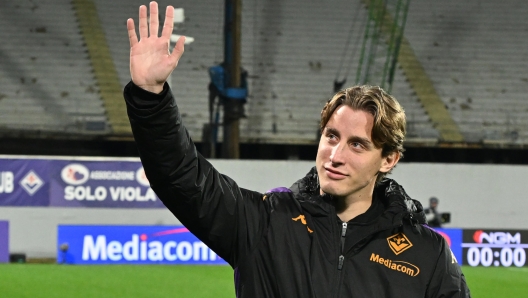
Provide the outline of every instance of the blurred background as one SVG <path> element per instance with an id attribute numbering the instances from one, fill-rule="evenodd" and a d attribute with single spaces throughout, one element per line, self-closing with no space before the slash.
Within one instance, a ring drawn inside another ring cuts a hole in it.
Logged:
<path id="1" fill-rule="evenodd" d="M 528 173 L 528 69 L 528 3 L 518 0 L 419 1 L 401 0 L 288 0 L 164 1 L 159 2 L 161 21 L 167 5 L 177 7 L 173 42 L 180 34 L 188 37 L 184 55 L 169 80 L 186 126 L 199 151 L 221 171 L 234 178 L 243 187 L 263 192 L 274 187 L 291 185 L 313 166 L 319 138 L 319 116 L 324 103 L 338 90 L 359 84 L 380 85 L 399 100 L 407 114 L 406 153 L 391 177 L 404 186 L 409 194 L 428 208 L 437 199 L 431 212 L 445 229 L 459 229 L 461 264 L 483 267 L 516 267 L 512 274 L 527 281 L 526 261 L 528 217 L 524 180 Z M 0 221 L 6 222 L 7 251 L 12 262 L 60 262 L 61 254 L 58 232 L 59 225 L 104 225 L 171 226 L 180 223 L 155 199 L 150 200 L 148 181 L 143 183 L 137 150 L 132 137 L 122 94 L 124 86 L 130 81 L 126 20 L 131 17 L 137 22 L 138 6 L 149 3 L 133 0 L 41 0 L 4 0 L 0 1 L 0 185 Z M 64 177 L 65 168 L 87 178 L 81 183 Z M 475 288 L 498 278 L 501 273 L 480 280 L 467 280 Z M 269 178 L 270 169 L 279 174 Z"/>
<path id="2" fill-rule="evenodd" d="M 323 105 L 333 94 L 335 83 L 343 88 L 360 83 L 382 85 L 402 103 L 408 116 L 407 154 L 403 162 L 441 162 L 525 164 L 527 160 L 523 150 L 528 140 L 526 93 L 528 87 L 527 58 L 527 23 L 522 19 L 528 8 L 523 2 L 511 0 L 501 1 L 366 1 L 280 1 L 246 0 L 241 2 L 240 49 L 240 64 L 247 72 L 247 98 L 240 124 L 240 157 L 255 159 L 292 159 L 313 160 L 317 144 L 319 114 Z M 97 156 L 136 156 L 122 97 L 122 89 L 130 80 L 128 62 L 129 46 L 126 28 L 127 17 L 137 18 L 140 1 L 5 1 L 1 3 L 1 53 L 0 132 L 2 136 L 0 152 L 6 154 L 90 155 Z M 164 7 L 169 4 L 184 9 L 184 20 L 176 25 L 174 33 L 193 37 L 195 41 L 188 45 L 171 82 L 186 126 L 201 151 L 204 127 L 209 121 L 209 68 L 224 62 L 224 1 L 184 1 L 176 2 L 160 1 L 160 18 L 164 20 Z M 223 122 L 224 109 L 215 107 L 212 115 L 219 111 L 219 125 Z M 218 129 L 217 143 L 221 143 L 223 130 Z"/>

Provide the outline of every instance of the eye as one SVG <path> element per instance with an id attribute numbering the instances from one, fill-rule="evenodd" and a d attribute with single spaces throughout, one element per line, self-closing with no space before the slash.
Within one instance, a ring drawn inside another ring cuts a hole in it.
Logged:
<path id="1" fill-rule="evenodd" d="M 351 142 L 352 149 L 353 148 L 358 149 L 362 149 L 364 148 L 363 144 L 362 144 L 359 142 Z"/>
<path id="2" fill-rule="evenodd" d="M 327 131 L 326 136 L 329 142 L 334 142 L 339 138 L 336 135 L 330 132 L 328 132 Z"/>

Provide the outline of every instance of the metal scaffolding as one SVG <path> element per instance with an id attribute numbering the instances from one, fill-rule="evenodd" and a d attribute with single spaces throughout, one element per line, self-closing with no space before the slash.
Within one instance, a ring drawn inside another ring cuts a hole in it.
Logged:
<path id="1" fill-rule="evenodd" d="M 392 88 L 400 46 L 403 36 L 410 0 L 363 0 L 368 9 L 368 16 L 364 30 L 363 36 L 356 74 L 355 84 L 367 84 L 378 85 L 386 89 L 390 92 Z"/>

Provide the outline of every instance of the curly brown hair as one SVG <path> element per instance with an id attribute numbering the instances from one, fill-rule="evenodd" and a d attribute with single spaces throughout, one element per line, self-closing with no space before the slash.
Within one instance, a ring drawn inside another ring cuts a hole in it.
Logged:
<path id="1" fill-rule="evenodd" d="M 360 110 L 368 112 L 374 116 L 374 122 L 372 132 L 372 141 L 375 146 L 382 149 L 382 156 L 386 157 L 393 152 L 399 152 L 402 159 L 404 150 L 403 145 L 406 132 L 406 117 L 403 109 L 397 100 L 386 92 L 381 88 L 377 86 L 361 85 L 363 86 L 354 86 L 338 92 L 326 103 L 321 113 L 320 128 L 322 133 L 331 116 L 338 107 L 342 105 L 346 105 L 355 110 Z M 381 181 L 387 173 L 378 173 L 377 182 Z"/>

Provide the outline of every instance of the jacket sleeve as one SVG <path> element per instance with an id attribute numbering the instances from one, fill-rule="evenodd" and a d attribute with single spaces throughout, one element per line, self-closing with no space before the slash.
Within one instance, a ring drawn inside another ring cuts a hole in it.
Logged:
<path id="1" fill-rule="evenodd" d="M 469 289 L 467 286 L 466 281 L 459 264 L 446 241 L 442 238 L 441 252 L 437 261 L 435 269 L 427 290 L 426 295 L 427 298 L 442 298 L 446 297 L 467 298 L 471 297 Z"/>
<path id="2" fill-rule="evenodd" d="M 230 178 L 221 174 L 204 158 L 198 153 L 183 123 L 175 101 L 167 84 L 159 95 L 143 90 L 131 82 L 125 87 L 124 94 L 131 127 L 143 166 L 152 188 L 168 209 L 196 236 L 233 267 L 237 267 L 238 261 L 254 247 L 266 229 L 269 218 L 269 206 L 260 193 L 242 189 Z"/>

